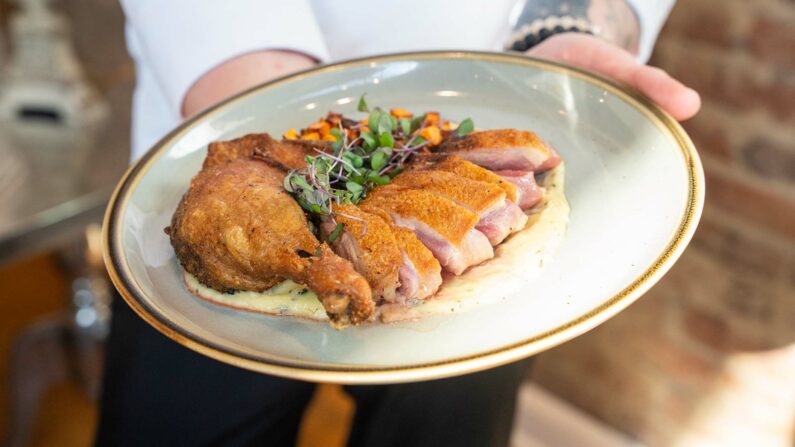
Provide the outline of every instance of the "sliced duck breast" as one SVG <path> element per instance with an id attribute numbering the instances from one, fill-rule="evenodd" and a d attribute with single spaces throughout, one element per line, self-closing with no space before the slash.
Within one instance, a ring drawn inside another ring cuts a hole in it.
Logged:
<path id="1" fill-rule="evenodd" d="M 403 264 L 399 271 L 400 286 L 397 291 L 396 302 L 403 302 L 415 300 L 423 300 L 433 295 L 442 284 L 441 265 L 430 250 L 421 242 L 413 231 L 393 224 L 388 213 L 378 208 L 370 208 L 369 211 L 389 222 L 390 228 L 401 250 L 403 258 Z"/>
<path id="2" fill-rule="evenodd" d="M 529 172 L 521 171 L 504 170 L 495 172 L 509 182 L 516 186 L 517 194 L 515 203 L 523 210 L 527 210 L 537 204 L 543 196 L 544 189 L 536 183 L 534 172 L 530 171 Z"/>
<path id="3" fill-rule="evenodd" d="M 541 172 L 556 167 L 560 162 L 560 157 L 554 149 L 545 143 L 533 132 L 510 129 L 498 129 L 473 132 L 465 136 L 451 138 L 445 141 L 436 150 L 440 153 L 454 154 L 461 158 L 493 171 L 512 170 Z"/>
<path id="4" fill-rule="evenodd" d="M 445 158 L 435 163 L 428 165 L 427 169 L 439 170 L 453 173 L 466 178 L 473 180 L 481 181 L 493 184 L 504 190 L 508 199 L 517 204 L 517 187 L 512 183 L 487 169 L 465 160 L 457 156 L 453 155 Z"/>
<path id="5" fill-rule="evenodd" d="M 475 228 L 479 218 L 476 214 L 452 201 L 433 193 L 419 190 L 409 190 L 398 187 L 386 186 L 371 191 L 367 199 L 360 203 L 360 207 L 366 211 L 372 208 L 381 209 L 391 217 L 394 224 L 411 229 L 423 243 L 434 255 L 445 270 L 458 275 L 468 268 L 493 257 L 493 249 L 486 236 Z"/>
<path id="6" fill-rule="evenodd" d="M 332 248 L 336 254 L 350 261 L 353 265 L 355 270 L 362 274 L 372 289 L 373 297 L 377 300 L 396 301 L 396 291 L 400 285 L 399 280 L 399 272 L 404 262 L 402 253 L 389 225 L 381 218 L 358 209 L 355 205 L 342 204 L 333 206 L 333 212 L 334 222 L 329 217 L 321 225 L 321 230 L 327 240 L 334 231 L 337 223 L 344 225 L 341 231 L 331 243 Z"/>
<path id="7" fill-rule="evenodd" d="M 451 200 L 475 213 L 479 218 L 476 228 L 487 236 L 491 244 L 496 246 L 512 233 L 523 228 L 527 220 L 527 216 L 512 202 L 507 200 L 503 189 L 493 184 L 470 179 L 449 172 L 437 170 L 408 171 L 395 177 L 392 184 L 396 186 L 411 189 L 417 189 L 434 193 Z"/>

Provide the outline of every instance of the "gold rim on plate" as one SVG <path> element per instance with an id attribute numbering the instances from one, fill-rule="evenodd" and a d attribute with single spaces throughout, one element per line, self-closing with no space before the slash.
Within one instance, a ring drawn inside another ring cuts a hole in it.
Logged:
<path id="1" fill-rule="evenodd" d="M 692 142 L 677 121 L 639 92 L 590 72 L 553 62 L 513 54 L 463 51 L 439 51 L 395 54 L 362 58 L 316 67 L 265 83 L 238 94 L 189 119 L 163 138 L 127 171 L 117 186 L 109 202 L 103 224 L 103 255 L 111 280 L 129 306 L 143 319 L 169 338 L 195 351 L 223 362 L 262 373 L 300 380 L 354 384 L 396 383 L 441 378 L 475 372 L 519 360 L 553 347 L 592 329 L 618 313 L 640 297 L 669 270 L 691 239 L 702 210 L 704 198 L 704 176 L 700 160 Z M 136 286 L 122 253 L 120 217 L 125 209 L 131 191 L 153 162 L 162 155 L 163 149 L 208 116 L 216 113 L 255 93 L 284 83 L 297 81 L 313 75 L 359 65 L 400 60 L 425 60 L 429 59 L 462 59 L 518 65 L 567 74 L 610 92 L 644 115 L 659 128 L 671 136 L 682 154 L 688 177 L 688 199 L 676 232 L 662 252 L 649 267 L 626 287 L 594 309 L 549 331 L 498 349 L 438 362 L 392 367 L 357 365 L 333 365 L 292 361 L 241 352 L 218 344 L 189 333 L 148 304 Z"/>

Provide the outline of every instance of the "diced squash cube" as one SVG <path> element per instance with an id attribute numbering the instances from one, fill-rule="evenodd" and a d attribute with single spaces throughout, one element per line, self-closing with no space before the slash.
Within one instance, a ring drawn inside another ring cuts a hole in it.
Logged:
<path id="1" fill-rule="evenodd" d="M 295 140 L 299 137 L 295 128 L 291 128 L 286 132 L 284 133 L 282 137 L 284 139 L 291 140 Z"/>
<path id="2" fill-rule="evenodd" d="M 426 127 L 420 130 L 420 135 L 428 141 L 430 141 L 432 145 L 437 145 L 441 142 L 442 138 L 440 129 L 437 127 Z"/>
<path id="3" fill-rule="evenodd" d="M 396 118 L 398 119 L 407 118 L 412 118 L 413 114 L 407 110 L 402 108 L 392 108 L 394 109 L 390 109 L 390 114 Z"/>
<path id="4" fill-rule="evenodd" d="M 310 125 L 308 129 L 314 130 L 318 132 L 320 135 L 325 134 L 329 132 L 330 128 L 330 127 L 329 123 L 324 120 L 318 120 L 320 121 L 314 123 Z"/>

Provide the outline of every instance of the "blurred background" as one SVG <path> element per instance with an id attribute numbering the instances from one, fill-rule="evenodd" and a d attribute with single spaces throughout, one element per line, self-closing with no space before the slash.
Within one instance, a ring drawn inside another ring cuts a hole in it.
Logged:
<path id="1" fill-rule="evenodd" d="M 685 125 L 700 152 L 707 172 L 707 200 L 703 218 L 693 243 L 669 274 L 645 297 L 617 317 L 584 336 L 542 354 L 522 391 L 513 445 L 620 445 L 685 446 L 734 445 L 795 446 L 795 3 L 791 0 L 679 0 L 661 35 L 652 61 L 703 94 L 704 110 Z M 122 12 L 114 0 L 60 0 L 49 9 L 45 0 L 0 1 L 0 274 L 0 437 L 13 445 L 90 445 L 96 421 L 96 402 L 107 323 L 108 282 L 104 276 L 98 242 L 99 223 L 108 195 L 127 165 L 133 68 L 124 48 Z M 301 430 L 301 446 L 343 446 L 353 406 L 336 386 L 321 386 Z"/>

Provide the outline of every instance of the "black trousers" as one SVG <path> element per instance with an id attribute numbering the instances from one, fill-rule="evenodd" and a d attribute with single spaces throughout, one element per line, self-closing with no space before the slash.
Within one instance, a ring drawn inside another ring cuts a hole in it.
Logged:
<path id="1" fill-rule="evenodd" d="M 233 367 L 195 353 L 163 336 L 148 325 L 117 297 L 114 303 L 113 324 L 108 346 L 105 377 L 96 442 L 97 446 L 143 446 L 156 445 L 179 446 L 293 446 L 303 411 L 313 393 L 315 384 L 268 376 Z M 507 446 L 511 430 L 517 391 L 528 365 L 524 361 L 482 372 L 450 379 L 395 385 L 344 387 L 356 402 L 356 413 L 348 445 L 352 447 L 369 446 L 456 447 Z"/>

